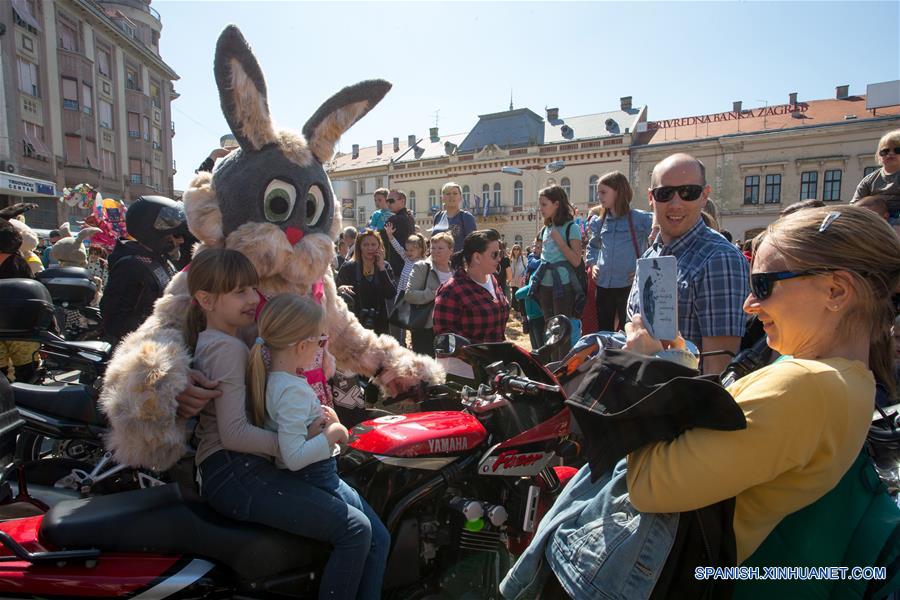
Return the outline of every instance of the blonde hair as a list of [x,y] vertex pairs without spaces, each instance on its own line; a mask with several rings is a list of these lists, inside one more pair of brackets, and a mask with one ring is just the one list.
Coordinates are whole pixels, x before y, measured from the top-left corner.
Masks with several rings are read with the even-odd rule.
[[430,241],[433,249],[434,244],[442,242],[447,244],[448,248],[452,251],[454,249],[455,243],[454,239],[451,233],[445,231],[439,233],[432,236]]
[[[788,268],[795,271],[845,271],[849,273],[858,301],[850,307],[836,334],[846,338],[860,331],[865,331],[870,333],[869,366],[877,380],[887,386],[892,398],[896,390],[892,368],[893,363],[892,342],[890,329],[895,315],[892,294],[900,282],[900,240],[886,221],[870,210],[854,206],[839,206],[802,210],[778,219],[754,240],[754,254],[763,241],[767,242],[784,257]],[[827,224],[825,219],[833,211],[839,216]]]
[[441,189],[441,195],[445,194],[449,189],[456,188],[459,192],[462,196],[462,190],[461,186],[457,183],[452,181],[444,184]]
[[265,421],[266,411],[265,407],[266,383],[268,372],[265,355],[269,351],[281,351],[305,340],[319,335],[324,317],[324,310],[318,303],[307,297],[286,293],[274,297],[268,301],[259,315],[257,341],[251,346],[247,378],[250,401],[250,415],[252,423],[261,427]]
[[884,134],[880,139],[876,149],[875,156],[880,165],[882,162],[882,158],[879,153],[881,149],[894,145],[900,146],[900,129],[895,129]]
[[419,258],[424,258],[426,254],[426,241],[423,235],[418,233],[413,233],[407,238],[406,243],[412,243],[416,245],[419,249],[421,253],[421,257]]
[[185,324],[185,334],[191,351],[195,350],[198,334],[206,328],[206,317],[204,311],[195,298],[197,292],[201,291],[213,294],[225,294],[241,288],[256,287],[259,280],[257,272],[250,260],[240,252],[230,249],[205,249],[194,257],[187,273],[188,291],[192,299]]

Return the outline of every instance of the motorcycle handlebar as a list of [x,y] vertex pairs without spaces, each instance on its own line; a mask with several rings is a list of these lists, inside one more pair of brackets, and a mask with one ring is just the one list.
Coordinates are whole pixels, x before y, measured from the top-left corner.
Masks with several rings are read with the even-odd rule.
[[557,393],[560,392],[560,386],[546,384],[534,381],[524,377],[518,377],[500,374],[495,377],[494,382],[494,386],[497,391],[504,392],[514,392],[532,396],[536,396],[543,392]]

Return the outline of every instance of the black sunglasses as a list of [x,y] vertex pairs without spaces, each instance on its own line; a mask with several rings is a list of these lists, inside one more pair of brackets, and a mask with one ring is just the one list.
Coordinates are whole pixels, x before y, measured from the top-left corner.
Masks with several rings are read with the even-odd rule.
[[669,186],[662,186],[651,189],[651,193],[656,201],[664,203],[670,201],[675,193],[677,192],[680,198],[685,201],[696,201],[703,193],[704,186],[691,184],[693,185]]
[[884,157],[888,156],[891,152],[893,150],[894,155],[900,155],[900,147],[894,147],[893,149],[889,148],[882,148],[879,152],[879,156]]
[[772,293],[775,282],[800,277],[821,274],[821,271],[804,271],[800,272],[786,271],[754,273],[750,274],[750,290],[757,300],[764,300],[769,297]]

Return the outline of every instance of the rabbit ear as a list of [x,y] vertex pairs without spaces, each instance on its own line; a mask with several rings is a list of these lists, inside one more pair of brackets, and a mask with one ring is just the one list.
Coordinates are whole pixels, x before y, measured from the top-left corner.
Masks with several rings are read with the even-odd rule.
[[230,24],[221,33],[217,42],[214,65],[215,78],[219,92],[222,111],[231,130],[243,151],[257,150],[268,144],[276,141],[276,136],[268,109],[266,85],[262,72],[249,46],[238,28]]
[[80,230],[76,238],[76,242],[80,245],[87,239],[91,238],[102,231],[98,228],[91,227],[87,227]]
[[64,222],[58,227],[58,231],[59,231],[62,237],[71,237],[70,226],[69,222]]
[[303,128],[303,133],[311,150],[318,160],[323,163],[331,160],[336,143],[342,134],[380,102],[393,85],[383,80],[368,80],[345,88],[326,101],[306,123]]

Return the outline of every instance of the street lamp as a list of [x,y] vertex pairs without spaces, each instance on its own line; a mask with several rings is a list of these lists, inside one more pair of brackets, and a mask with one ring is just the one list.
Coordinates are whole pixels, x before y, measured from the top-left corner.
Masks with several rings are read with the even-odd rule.
[[[527,174],[531,179],[531,184],[535,183],[536,174],[533,169],[527,171],[517,167],[505,166],[500,169],[501,173],[517,176],[521,176]],[[565,168],[565,160],[557,160],[545,164],[543,170],[548,174],[550,174],[558,172]],[[537,233],[540,221],[538,217],[539,213],[537,204],[532,211],[535,222],[535,232]]]

